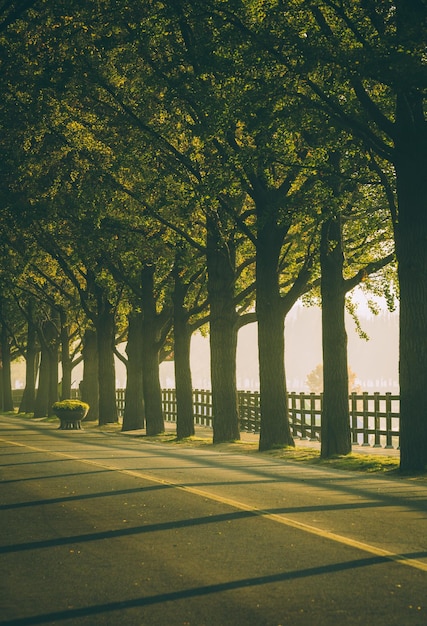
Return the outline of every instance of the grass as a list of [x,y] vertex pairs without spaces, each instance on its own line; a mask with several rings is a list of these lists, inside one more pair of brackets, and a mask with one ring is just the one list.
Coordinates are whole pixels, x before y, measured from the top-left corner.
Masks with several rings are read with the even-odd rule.
[[[96,422],[82,421],[83,430],[100,432],[125,436],[139,437],[145,442],[192,448],[205,447],[227,453],[254,454],[264,455],[285,462],[289,462],[348,471],[372,474],[381,474],[393,475],[398,473],[399,467],[399,456],[353,453],[343,456],[338,456],[328,459],[322,459],[318,448],[296,444],[295,448],[288,447],[262,452],[258,452],[258,443],[255,439],[251,441],[243,440],[217,444],[212,443],[211,431],[207,429],[203,436],[195,436],[178,440],[174,432],[168,431],[155,436],[148,436],[138,431],[121,432],[121,423],[106,424],[101,426]],[[58,421],[57,417],[41,418],[40,421],[53,422]],[[19,417],[32,418],[32,414],[19,414]],[[417,476],[421,478],[427,478],[427,472]]]
[[191,447],[209,446],[213,449],[229,453],[260,454],[286,462],[298,463],[358,472],[375,473],[395,471],[399,469],[399,457],[373,455],[353,453],[345,456],[338,456],[328,459],[322,459],[318,449],[303,446],[292,448],[280,448],[263,452],[258,452],[258,444],[254,442],[239,441],[217,444],[213,444],[210,440],[194,437],[179,441],[172,435],[165,434],[157,437],[144,437],[144,440]]
[[393,456],[373,455],[356,453],[352,453],[348,455],[337,456],[327,459],[322,459],[318,450],[297,448],[295,449],[284,449],[277,457],[307,464],[333,468],[342,470],[372,473],[396,471],[399,467],[399,458]]
[[195,436],[180,440],[177,439],[174,433],[165,432],[156,436],[141,435],[145,441],[192,448],[208,446],[212,449],[228,453],[261,454],[283,461],[351,471],[370,473],[385,473],[396,472],[399,468],[399,457],[382,455],[353,453],[328,459],[321,459],[319,449],[303,446],[298,446],[298,441],[295,448],[288,447],[262,452],[258,452],[258,445],[256,441],[251,442],[243,440],[217,444],[213,444],[211,438]]

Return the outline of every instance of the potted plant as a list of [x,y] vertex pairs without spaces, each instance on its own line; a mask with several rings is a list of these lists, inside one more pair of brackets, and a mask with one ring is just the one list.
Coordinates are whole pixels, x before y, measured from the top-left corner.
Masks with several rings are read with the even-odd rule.
[[59,429],[65,429],[70,430],[77,429],[81,429],[81,422],[87,415],[89,408],[88,404],[79,400],[67,399],[66,400],[58,401],[53,404],[52,407],[54,413],[60,420],[60,424]]

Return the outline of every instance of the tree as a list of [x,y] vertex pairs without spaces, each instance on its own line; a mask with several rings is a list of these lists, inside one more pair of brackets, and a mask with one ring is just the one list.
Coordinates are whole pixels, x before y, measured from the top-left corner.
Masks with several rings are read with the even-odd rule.
[[0,32],[5,30],[18,19],[19,19],[21,15],[26,13],[32,6],[38,4],[38,0],[25,0],[20,2],[16,2],[10,1],[5,3],[0,11]]
[[[176,63],[171,63],[172,55],[153,54],[150,63],[162,77],[168,76],[168,85],[175,98],[187,103],[186,117],[192,121],[191,132],[198,135],[198,145],[202,142],[202,165],[207,174],[202,181],[210,196],[221,202],[224,196],[228,199],[243,193],[247,201],[236,206],[235,202],[226,202],[231,219],[256,248],[256,279],[262,425],[260,445],[262,449],[293,443],[288,420],[284,368],[283,326],[286,313],[306,286],[302,287],[303,276],[307,279],[308,261],[293,271],[293,277],[299,277],[296,285],[284,299],[279,277],[284,270],[285,239],[299,217],[296,196],[308,177],[309,167],[297,145],[302,141],[296,129],[299,123],[291,97],[277,90],[278,81],[283,82],[283,74],[277,75],[276,65],[259,58],[258,50],[232,20],[225,19],[217,3],[204,19],[200,20],[199,6],[168,3],[173,16],[169,20],[162,14],[168,25],[164,48],[179,55],[182,81],[178,81]],[[275,103],[271,109],[264,104],[270,99]],[[157,42],[161,36],[157,28],[155,35]],[[287,286],[292,285],[292,279],[285,278]],[[235,312],[230,307],[229,314],[235,317]]]
[[[306,384],[309,389],[311,393],[320,394],[323,392],[323,364],[320,363],[308,374],[306,380]],[[356,385],[357,374],[348,366],[348,393],[357,392]]]
[[156,309],[156,301],[154,285],[155,264],[147,264],[142,268],[141,279],[141,298],[143,313],[142,327],[143,365],[143,380],[144,396],[147,425],[147,435],[155,435],[164,431],[164,427],[159,370],[159,354],[170,328],[172,310],[170,306],[164,306],[159,313]]
[[[174,364],[177,407],[177,439],[194,436],[194,415],[192,382],[190,362],[190,356],[191,338],[195,329],[205,321],[207,317],[201,319],[200,314],[207,308],[204,293],[204,277],[205,271],[203,267],[195,271],[188,272],[188,263],[191,256],[191,249],[183,242],[177,244],[173,271],[174,285],[172,298],[173,302],[173,330]],[[189,321],[195,317],[197,321]]]
[[[296,297],[312,285],[309,276],[319,221],[325,222],[324,239],[342,229],[343,209],[318,211],[319,178],[345,133],[383,172],[390,162],[396,171],[398,207],[393,213],[402,300],[402,469],[425,466],[425,442],[427,434],[425,411],[417,412],[427,365],[420,347],[427,315],[416,314],[415,300],[426,282],[423,211],[427,188],[416,183],[426,167],[423,50],[426,7],[421,0],[414,2],[414,12],[408,11],[404,2],[309,2],[293,0],[284,12],[282,4],[207,1],[122,6],[107,1],[100,11],[91,5],[76,6],[71,20],[61,3],[52,8],[44,1],[24,19],[12,22],[3,37],[5,54],[2,61],[4,94],[0,123],[13,129],[12,138],[2,139],[7,157],[2,165],[15,208],[22,203],[37,223],[48,212],[43,228],[59,237],[68,232],[67,249],[61,241],[62,256],[75,271],[75,287],[86,293],[83,307],[100,321],[105,301],[116,311],[122,285],[108,273],[112,247],[100,226],[105,216],[124,219],[130,206],[116,190],[124,188],[145,207],[141,212],[189,242],[189,234],[202,212],[207,217],[212,323],[213,363],[220,363],[221,345],[216,340],[224,331],[232,336],[241,322],[230,285],[232,273],[227,265],[227,291],[213,278],[227,247],[239,257],[230,223],[253,247],[257,256],[257,313],[259,320],[262,410],[265,417],[260,439],[263,448],[292,443],[287,422],[282,340],[284,316]],[[233,378],[229,372],[227,412],[235,423]],[[87,267],[97,268],[90,291],[82,288]],[[101,245],[89,253],[79,241],[88,241],[85,228]],[[323,257],[325,274],[329,261],[338,274],[339,255]],[[417,259],[416,282],[410,271],[409,254]],[[216,334],[226,310],[229,328]],[[345,205],[345,193],[337,189],[337,199]],[[102,287],[101,300],[94,292]],[[230,363],[231,353],[221,358]]]
[[80,386],[81,399],[89,405],[89,411],[86,417],[87,421],[100,421],[99,402],[99,375],[98,354],[96,330],[91,327],[87,327],[84,333],[82,345],[83,367],[83,377]]
[[293,2],[290,10],[285,12],[278,6],[264,6],[265,13],[261,22],[249,13],[243,17],[241,24],[267,54],[280,59],[284,67],[300,77],[299,95],[304,106],[325,112],[325,123],[346,128],[380,159],[393,164],[396,179],[397,213],[393,216],[400,292],[400,373],[401,471],[423,471],[427,465],[427,400],[424,393],[424,382],[427,376],[427,354],[423,347],[427,341],[427,248],[425,244],[427,229],[427,123],[425,115],[425,85],[427,81],[424,57],[425,35],[427,24],[427,5],[421,0],[408,3],[403,0],[382,2],[375,0],[371,2],[350,2],[334,3],[327,1],[315,3]]
[[129,313],[128,320],[127,347],[126,348],[127,358],[125,361],[127,375],[126,380],[125,405],[123,418],[122,431],[134,430],[143,428],[145,424],[145,409],[143,379],[143,345],[142,341],[143,333],[142,329],[143,321],[143,316],[142,312],[134,309]]
[[[364,187],[359,179],[352,177],[354,164],[348,172],[344,171],[342,152],[335,150],[329,154],[330,172],[326,182],[331,192],[328,206],[323,208],[323,221],[321,227],[320,249],[322,320],[323,378],[322,433],[321,457],[326,458],[340,454],[344,455],[351,452],[351,437],[348,392],[347,335],[345,325],[346,294],[369,275],[379,270],[394,259],[393,252],[386,254],[390,248],[388,230],[391,225],[389,220],[384,221],[384,209],[381,205],[381,197],[377,198],[370,188],[374,182],[365,185],[369,191],[367,200],[363,195]],[[353,152],[347,148],[348,154],[359,166],[359,176],[363,169],[363,160],[355,157]],[[363,208],[366,200],[370,203],[369,210]],[[343,235],[343,225],[347,223],[347,234]]]
[[[159,179],[153,178],[152,172],[148,171],[149,183],[147,186],[147,177],[136,168],[130,176],[126,175],[126,185],[120,183],[117,176],[115,181],[118,187],[141,204],[141,209],[148,215],[161,223],[193,245],[198,254],[202,246],[192,234],[184,233],[179,221],[181,216],[186,214],[185,209],[177,208],[177,198],[183,197],[183,205],[186,194],[193,193],[203,197],[203,190],[189,186],[188,180],[190,176],[199,184],[200,178],[196,164],[189,160],[185,151],[178,151],[174,145],[175,140],[167,134],[172,130],[164,123],[160,128],[157,118],[145,118],[146,111],[141,109],[138,102],[129,101],[129,94],[117,88],[108,78],[97,75],[99,82],[126,114],[124,119],[133,124],[137,132],[145,131],[140,136],[140,140],[147,144],[147,134],[151,145],[155,136],[156,155],[157,163],[165,161],[164,153],[167,151],[163,174]],[[213,360],[212,377],[213,400],[215,417],[214,438],[225,440],[238,437],[237,397],[235,385],[235,374],[228,381],[228,372],[235,370],[235,352],[222,355],[225,349],[237,344],[236,302],[234,286],[239,269],[231,268],[234,277],[226,282],[230,285],[227,304],[232,314],[232,325],[228,331],[224,326],[219,334],[215,333],[215,323],[223,318],[221,314],[210,316],[214,331],[211,335],[213,350],[217,354]],[[223,243],[223,233],[216,234],[216,242],[221,245],[211,244],[212,239],[207,228],[206,250],[210,250],[207,256],[210,295],[209,302],[214,311],[224,306],[224,294],[220,294],[222,301],[220,305],[218,289],[214,287],[215,277],[214,265],[220,254],[220,247]],[[174,159],[174,177],[176,181],[178,171],[182,177],[181,188],[175,182],[169,191],[171,172],[170,159]],[[223,340],[224,332],[230,332],[234,337],[233,342]],[[192,138],[182,135],[183,146],[191,145]],[[227,243],[224,243],[224,268],[227,262]],[[169,119],[170,112],[162,112],[162,119]],[[208,215],[216,210],[209,207],[203,210]],[[174,208],[172,215],[168,207],[170,203]],[[141,90],[141,98],[144,97],[145,86]],[[182,332],[180,338],[185,339],[187,333]],[[187,390],[185,402],[189,405]],[[161,202],[155,202],[156,194]],[[178,347],[178,356],[180,346],[184,350],[184,343]],[[120,65],[115,71],[122,71]],[[185,117],[185,111],[178,110]],[[178,187],[178,194],[172,192]],[[207,224],[212,224],[207,216]],[[197,208],[200,214],[200,202]],[[122,120],[115,123],[124,124]],[[202,185],[206,190],[206,182]],[[177,396],[182,397],[179,391]]]
[[13,411],[14,409],[12,393],[11,374],[11,363],[12,359],[11,354],[11,337],[9,331],[9,327],[5,317],[6,313],[6,302],[4,297],[0,293],[0,374],[1,406],[4,411]]
[[41,354],[39,372],[39,378],[34,410],[34,417],[38,418],[54,414],[52,413],[52,404],[58,400],[58,355],[59,345],[58,340],[59,336],[56,316],[53,310],[53,315],[49,315],[38,324],[36,329],[41,348]]
[[34,319],[34,301],[30,297],[25,310],[25,314],[27,321],[27,335],[25,343],[25,351],[24,351],[26,367],[25,372],[25,386],[19,409],[20,413],[34,413],[36,392],[35,390],[36,380],[36,375],[38,367],[38,352],[36,327]]

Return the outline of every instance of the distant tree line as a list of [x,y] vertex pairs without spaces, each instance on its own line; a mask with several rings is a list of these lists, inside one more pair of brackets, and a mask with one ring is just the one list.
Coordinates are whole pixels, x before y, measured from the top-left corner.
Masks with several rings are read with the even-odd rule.
[[[104,423],[117,421],[114,362],[117,342],[126,342],[127,388],[123,430],[138,428],[145,417],[148,435],[164,431],[158,363],[173,351],[178,408],[177,437],[194,434],[190,361],[190,338],[198,328],[209,332],[215,443],[239,438],[236,384],[236,351],[238,331],[245,323],[257,322],[261,419],[260,450],[294,445],[287,417],[284,322],[295,302],[302,297],[322,305],[323,377],[322,457],[351,452],[348,406],[347,338],[344,317],[348,293],[357,286],[385,296],[392,308],[395,292],[400,296],[401,469],[422,470],[427,466],[427,335],[427,153],[425,40],[427,8],[423,0],[405,1],[282,2],[221,0],[118,3],[112,0],[91,3],[38,1],[5,3],[0,16],[1,233],[0,334],[3,365],[3,409],[10,410],[10,360],[21,354],[26,360],[26,387],[20,410],[44,416],[58,397],[69,398],[72,368],[83,359],[82,399],[91,405],[89,418]],[[63,376],[59,386],[58,362]]]

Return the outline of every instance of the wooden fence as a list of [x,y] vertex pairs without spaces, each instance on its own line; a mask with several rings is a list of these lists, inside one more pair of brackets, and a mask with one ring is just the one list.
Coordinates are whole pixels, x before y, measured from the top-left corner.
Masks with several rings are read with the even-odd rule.
[[[350,423],[352,442],[355,445],[390,448],[399,448],[399,395],[364,392],[360,394],[352,393],[349,398]],[[288,406],[290,423],[293,437],[305,440],[319,441],[321,437],[322,394],[289,392],[288,397]],[[260,397],[258,392],[250,391],[238,391],[238,404],[240,427],[241,432],[259,433],[260,428]],[[193,394],[193,403],[195,424],[212,428],[213,422],[211,390],[194,389]],[[165,421],[176,422],[177,416],[176,394],[174,389],[162,389],[162,403]],[[119,388],[116,393],[119,416],[123,416],[125,400],[125,391]]]
[[[399,447],[399,396],[389,393],[381,394],[377,392],[370,394],[366,392],[362,394],[353,393],[349,397],[350,422],[352,442],[356,445],[391,448]],[[300,439],[316,441],[320,440],[321,432],[322,395],[291,392],[288,396],[289,417],[293,436]],[[248,391],[238,391],[238,402],[240,425],[240,431],[258,433],[260,428],[260,398],[258,392]],[[195,424],[211,427],[213,422],[211,391],[207,390],[193,390],[193,402],[195,418]],[[163,409],[166,422],[176,422],[177,413],[175,390],[165,388],[162,392]]]
[[[399,395],[366,392],[362,394],[353,393],[349,397],[350,421],[352,442],[356,445],[391,448],[399,447]],[[288,396],[289,417],[293,436],[300,439],[316,441],[320,440],[321,430],[322,395],[291,392]],[[248,391],[238,391],[238,406],[241,431],[258,433],[260,428],[260,398],[258,392]],[[213,423],[211,390],[195,390],[193,392],[194,417],[196,425],[211,427]],[[167,422],[176,422],[177,410],[175,389],[162,389],[162,398],[164,417]],[[125,391],[119,388],[116,393],[119,418],[123,417],[125,398]],[[15,390],[14,401],[17,407],[23,390]]]

